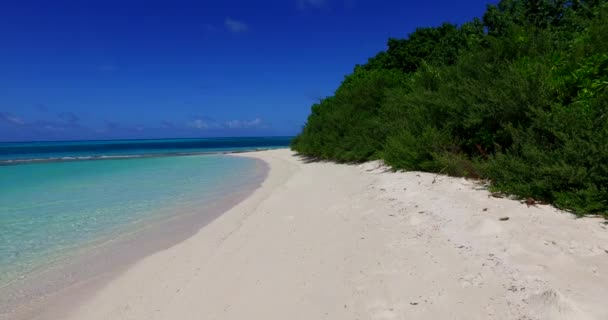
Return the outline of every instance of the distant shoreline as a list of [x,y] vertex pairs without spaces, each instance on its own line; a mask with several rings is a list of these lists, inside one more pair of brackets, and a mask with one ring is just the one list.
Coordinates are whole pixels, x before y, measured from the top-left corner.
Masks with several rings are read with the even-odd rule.
[[103,155],[95,156],[70,157],[50,158],[15,159],[5,160],[0,160],[0,166],[17,165],[25,164],[44,163],[66,162],[81,161],[121,160],[130,159],[155,158],[164,157],[187,156],[212,155],[226,155],[240,153],[252,152],[286,148],[288,147],[271,147],[269,148],[255,148],[231,151],[184,152],[164,153],[137,154],[129,155],[115,155],[107,156]]
[[61,143],[90,142],[105,142],[120,141],[127,142],[142,141],[144,142],[149,141],[168,140],[183,141],[187,141],[204,140],[202,139],[211,140],[220,140],[243,139],[265,139],[286,138],[291,139],[295,136],[283,135],[279,135],[277,136],[232,136],[210,137],[200,138],[202,137],[180,138],[153,138],[131,139],[102,139],[82,140],[78,139],[68,140],[30,140],[8,141],[0,141],[0,145],[5,144],[16,144],[39,143]]

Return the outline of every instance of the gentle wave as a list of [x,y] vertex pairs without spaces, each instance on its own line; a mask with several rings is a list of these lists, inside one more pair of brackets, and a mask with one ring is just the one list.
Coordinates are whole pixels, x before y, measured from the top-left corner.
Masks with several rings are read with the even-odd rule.
[[0,143],[0,154],[15,155],[39,154],[50,153],[80,153],[85,152],[114,153],[132,150],[172,150],[176,152],[179,150],[206,149],[247,148],[278,146],[284,146],[289,145],[292,137],[261,137],[259,138],[215,138],[193,139],[171,139],[149,140],[125,140],[91,141],[49,142],[5,143]]
[[152,153],[140,154],[112,155],[79,156],[54,157],[42,158],[18,159],[0,160],[0,166],[14,165],[36,163],[66,162],[77,161],[115,160],[130,159],[153,158],[164,157],[183,156],[206,155],[231,154],[250,152],[274,149],[272,148],[253,148],[253,149],[222,151],[187,152]]

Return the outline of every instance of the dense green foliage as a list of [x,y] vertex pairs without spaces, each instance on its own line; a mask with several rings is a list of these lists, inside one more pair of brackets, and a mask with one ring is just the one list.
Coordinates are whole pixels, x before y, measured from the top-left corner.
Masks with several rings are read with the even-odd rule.
[[389,39],[387,49],[354,70],[331,97],[322,100],[312,107],[312,112],[301,134],[293,141],[292,148],[303,155],[342,162],[357,162],[380,158],[396,169],[432,171],[455,175],[490,179],[495,190],[551,203],[579,214],[608,214],[608,6],[605,0],[574,1],[556,0],[502,0],[497,6],[490,5],[482,20],[476,19],[459,27],[447,23],[435,28],[420,28],[403,40]]

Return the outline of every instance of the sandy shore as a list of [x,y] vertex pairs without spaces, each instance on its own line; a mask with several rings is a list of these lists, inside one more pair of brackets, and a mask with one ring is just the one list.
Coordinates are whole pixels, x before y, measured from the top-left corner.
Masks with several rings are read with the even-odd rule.
[[608,319],[608,229],[601,219],[573,219],[570,215],[547,206],[529,207],[516,201],[489,197],[487,191],[472,182],[422,173],[389,173],[372,163],[357,166],[302,162],[286,149],[240,155],[262,159],[270,165],[269,175],[261,187],[245,200],[212,222],[190,238],[170,248],[148,256],[108,283],[91,297],[75,302],[67,318],[80,320],[93,319],[266,319]]

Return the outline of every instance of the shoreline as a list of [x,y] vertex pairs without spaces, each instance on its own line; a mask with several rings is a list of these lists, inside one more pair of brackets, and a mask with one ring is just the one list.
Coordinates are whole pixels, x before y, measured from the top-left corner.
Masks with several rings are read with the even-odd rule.
[[606,319],[608,314],[603,297],[608,295],[608,232],[603,219],[580,218],[546,205],[528,206],[515,200],[492,198],[486,189],[471,181],[419,172],[391,172],[377,162],[353,165],[306,161],[284,149],[235,155],[254,158],[266,163],[269,172],[260,187],[188,238],[169,247],[142,258],[77,300],[73,306],[63,305],[60,313],[46,313],[33,319],[42,320],[58,318],[80,320],[115,319],[287,319],[519,319]]
[[253,159],[255,163],[255,174],[237,190],[206,203],[202,207],[189,206],[165,208],[161,211],[180,212],[175,218],[165,215],[141,222],[136,228],[128,232],[123,231],[117,237],[101,239],[92,246],[81,248],[65,257],[52,260],[50,266],[28,273],[26,277],[15,280],[0,288],[0,294],[5,297],[0,305],[0,319],[54,319],[62,317],[74,302],[88,298],[101,287],[126,270],[133,264],[147,256],[166,249],[190,237],[206,225],[253,193],[265,179],[270,168],[263,161]]

